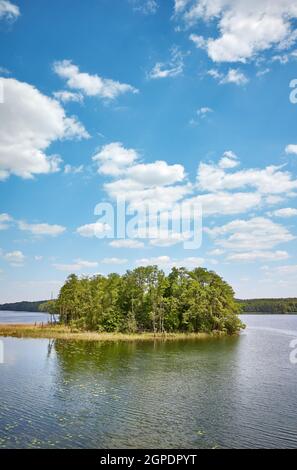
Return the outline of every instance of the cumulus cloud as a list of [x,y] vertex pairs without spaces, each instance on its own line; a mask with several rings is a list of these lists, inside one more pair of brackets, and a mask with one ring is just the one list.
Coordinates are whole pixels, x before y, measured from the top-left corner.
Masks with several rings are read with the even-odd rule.
[[67,174],[78,174],[82,173],[84,169],[84,165],[81,165],[76,167],[69,164],[66,164],[64,168],[64,173]]
[[223,85],[228,84],[234,84],[240,86],[247,84],[249,80],[245,74],[241,71],[238,69],[229,69],[227,73],[226,74],[219,71],[215,69],[211,69],[209,70],[208,70],[207,74],[219,82],[219,84]]
[[205,264],[205,260],[202,258],[194,257],[190,257],[178,260],[179,259],[173,259],[168,256],[158,256],[160,257],[144,258],[136,260],[136,264],[141,266],[156,265],[165,268],[180,267],[184,267],[189,269],[201,266]]
[[206,228],[205,232],[209,234],[214,240],[216,244],[225,249],[233,251],[238,251],[271,250],[277,245],[289,242],[296,238],[287,228],[264,217],[257,217],[247,220],[235,220],[223,226],[211,228]]
[[144,243],[138,240],[130,239],[125,239],[121,240],[114,240],[110,242],[110,246],[114,248],[121,249],[137,249],[142,248],[144,247]]
[[60,77],[66,80],[67,85],[70,89],[79,90],[87,96],[92,97],[96,96],[100,98],[112,100],[123,94],[130,92],[133,93],[138,93],[137,89],[130,85],[109,79],[103,78],[98,75],[93,75],[86,73],[82,73],[79,68],[69,60],[64,60],[55,62],[53,68],[55,73]]
[[31,178],[37,174],[44,174],[58,171],[61,159],[55,155],[47,155],[46,151],[51,144],[57,140],[78,138],[79,139],[90,137],[82,124],[73,117],[67,117],[65,111],[57,101],[48,97],[29,84],[10,78],[1,78],[4,89],[4,102],[0,107],[0,118],[1,122],[0,133],[0,180],[5,180],[12,174],[25,178]]
[[164,161],[157,161],[150,164],[139,164],[132,167],[127,170],[126,174],[127,178],[145,186],[153,186],[151,185],[161,186],[168,185],[183,181],[185,177],[185,172],[183,166],[178,164],[174,165],[169,165]]
[[15,21],[20,15],[20,11],[19,7],[8,0],[0,0],[0,20],[2,20]]
[[239,192],[231,193],[224,191],[217,192],[199,195],[189,200],[193,203],[201,204],[203,212],[203,216],[224,215],[234,215],[247,212],[260,206],[262,200],[261,195],[255,192]]
[[76,272],[80,271],[84,269],[86,270],[90,270],[94,269],[98,267],[98,262],[85,261],[85,260],[78,259],[73,262],[74,263],[66,264],[59,263],[53,264],[54,268],[60,271],[64,271],[69,273]]
[[83,95],[81,93],[77,93],[64,90],[56,92],[53,94],[56,99],[64,103],[72,102],[83,103],[84,99]]
[[20,230],[23,231],[27,231],[31,233],[36,236],[50,236],[54,237],[60,235],[66,231],[66,228],[62,226],[58,225],[51,225],[46,223],[36,224],[29,224],[21,220],[18,224]]
[[10,252],[4,254],[3,257],[12,267],[22,267],[25,260],[25,256],[22,252],[17,250],[18,251],[14,251]]
[[128,263],[128,260],[123,258],[119,258],[114,257],[110,258],[105,258],[102,260],[102,264],[113,265],[123,265]]
[[104,234],[110,231],[111,227],[107,224],[99,222],[91,224],[89,224],[81,226],[77,228],[76,232],[83,237],[90,238],[96,237],[100,237]]
[[231,169],[237,167],[240,163],[236,154],[232,151],[227,151],[225,152],[224,152],[223,156],[219,162],[219,167],[223,169]]
[[12,221],[13,220],[11,216],[7,214],[3,213],[5,214],[0,214],[0,231],[3,230],[5,230],[9,228],[10,224]]
[[130,0],[130,2],[132,6],[134,11],[139,12],[145,15],[155,14],[158,10],[159,6],[156,0]]
[[174,165],[170,165],[164,161],[158,161],[146,164],[139,162],[139,154],[135,149],[125,148],[120,142],[115,142],[104,146],[92,159],[98,164],[98,172],[114,179],[103,187],[111,199],[124,199],[130,204],[130,208],[139,208],[148,205],[162,207],[167,207],[182,199],[187,194],[191,191],[191,186],[186,184],[181,184],[186,177],[184,167],[178,164]]
[[228,261],[249,262],[263,261],[268,262],[275,262],[285,260],[289,258],[289,254],[285,251],[264,251],[258,250],[260,251],[254,250],[256,251],[252,251],[240,253],[236,253],[229,256],[227,258]]
[[269,213],[269,215],[282,218],[288,218],[297,216],[297,209],[293,208],[282,208]]
[[292,154],[297,155],[297,144],[291,144],[286,147],[285,152],[288,154]]
[[184,55],[178,47],[174,46],[171,50],[171,55],[170,59],[166,62],[157,62],[153,68],[148,74],[148,78],[153,79],[159,79],[178,76],[182,74],[184,69]]
[[98,172],[101,174],[111,176],[119,176],[140,157],[137,151],[133,149],[126,149],[121,142],[113,142],[102,147],[102,149],[93,157],[93,161],[95,161],[98,165]]
[[295,191],[297,188],[297,180],[294,180],[289,172],[283,170],[282,167],[276,166],[269,166],[264,169],[251,169],[232,172],[227,172],[225,168],[222,168],[218,165],[211,163],[200,163],[198,170],[197,181],[199,190],[206,191],[210,188],[214,191],[235,190],[239,188],[252,188],[263,194],[274,194],[289,193]]
[[193,26],[199,21],[207,23],[214,21],[217,27],[218,37],[207,37],[203,38],[209,57],[215,62],[245,62],[255,58],[262,53],[273,48],[288,49],[295,43],[297,38],[296,31],[294,27],[297,16],[297,7],[295,2],[291,0],[278,0],[273,2],[269,0],[196,0],[184,1],[176,1],[175,10],[183,19],[188,26]]
[[201,117],[202,118],[203,118],[208,114],[213,112],[213,109],[209,107],[202,107],[197,110],[197,115]]

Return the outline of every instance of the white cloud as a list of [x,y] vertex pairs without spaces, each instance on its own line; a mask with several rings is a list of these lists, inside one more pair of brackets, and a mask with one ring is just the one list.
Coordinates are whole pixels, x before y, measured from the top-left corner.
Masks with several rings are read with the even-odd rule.
[[10,73],[10,70],[5,67],[0,66],[0,74],[6,75],[10,75],[11,71]]
[[194,257],[190,257],[178,260],[177,259],[173,259],[168,256],[158,256],[160,257],[144,258],[136,260],[136,264],[142,266],[156,265],[164,268],[179,267],[184,267],[189,269],[197,267],[204,265],[205,261],[203,258]]
[[295,191],[297,188],[297,180],[293,180],[291,173],[281,170],[282,167],[272,166],[267,167],[264,169],[253,169],[243,170],[231,173],[226,171],[215,164],[208,164],[202,163],[199,165],[197,178],[198,186],[202,191],[207,191],[210,187],[214,191],[235,190],[239,188],[252,188],[263,194],[274,194],[289,193]]
[[30,232],[34,235],[39,236],[52,236],[54,237],[60,235],[66,231],[66,228],[62,226],[58,225],[51,225],[46,223],[38,224],[29,224],[25,222],[21,221],[18,224],[20,230],[22,231],[26,231]]
[[276,210],[270,213],[269,214],[269,215],[282,218],[288,218],[297,216],[297,209],[293,208],[281,208],[283,209]]
[[57,101],[44,95],[31,85],[8,78],[1,78],[4,89],[4,102],[0,107],[0,180],[4,180],[12,174],[25,178],[30,178],[37,174],[44,174],[58,171],[61,159],[54,155],[46,155],[47,148],[56,140],[77,138],[81,139],[89,137],[84,127],[73,117],[67,117],[64,110]]
[[209,107],[202,107],[197,110],[197,115],[203,118],[208,114],[213,112],[213,109]]
[[145,186],[161,186],[168,185],[180,182],[184,180],[185,176],[184,166],[178,164],[174,165],[169,165],[164,161],[157,161],[150,164],[139,164],[127,169],[126,174],[127,178]]
[[192,238],[192,234],[190,233],[179,233],[171,231],[164,231],[164,233],[161,232],[163,231],[159,231],[158,236],[154,236],[151,232],[149,233],[150,237],[150,245],[152,246],[165,247],[170,247],[180,243],[186,242]]
[[85,261],[85,260],[78,259],[73,262],[74,263],[68,264],[62,264],[58,263],[53,265],[54,268],[60,271],[71,272],[77,272],[83,270],[83,269],[90,270],[94,269],[98,267],[98,262]]
[[17,19],[20,15],[20,11],[19,7],[8,0],[0,0],[0,20],[5,19],[9,21],[13,21]]
[[185,173],[183,165],[170,165],[164,161],[158,161],[148,164],[138,163],[139,155],[137,151],[133,149],[126,149],[120,142],[116,142],[104,146],[99,153],[94,156],[93,160],[98,163],[98,169],[99,173],[115,178],[120,176],[120,178],[104,185],[104,189],[112,199],[124,199],[130,204],[130,208],[139,208],[149,204],[165,208],[173,204],[181,199],[191,191],[191,186],[176,184],[182,182],[185,178]]
[[286,147],[285,152],[288,154],[292,154],[297,155],[297,144],[291,144]]
[[148,77],[151,79],[159,79],[178,76],[182,74],[184,69],[184,55],[178,47],[174,46],[171,50],[171,56],[169,62],[157,62],[151,71],[149,72]]
[[217,248],[219,249],[215,249],[208,252],[208,255],[213,256],[222,256],[225,252],[225,250],[221,249]]
[[173,205],[181,200],[192,191],[191,185],[161,186],[153,186],[145,188],[139,183],[132,180],[124,179],[103,185],[104,187],[110,197],[114,199],[125,199],[129,205],[130,209],[138,209],[146,207],[144,206],[156,207],[160,210],[170,209]]
[[264,251],[258,250],[260,251],[254,250],[256,251],[252,251],[246,252],[233,254],[227,257],[227,260],[231,261],[246,262],[254,262],[258,261],[275,262],[287,259],[290,257],[286,251],[274,251],[276,252],[268,251]]
[[128,260],[126,259],[113,257],[111,258],[104,258],[102,261],[103,264],[112,265],[123,265],[128,263]]
[[83,95],[80,93],[76,93],[64,90],[56,92],[53,94],[56,99],[64,103],[72,102],[83,103],[84,99]]
[[145,15],[154,14],[156,13],[159,7],[159,6],[156,0],[130,0],[131,5],[132,3],[133,10],[141,13]]
[[82,226],[78,228],[77,228],[76,232],[83,237],[90,238],[97,237],[101,237],[102,235],[103,234],[108,232],[111,228],[108,224],[98,222],[96,223],[90,224]]
[[19,267],[23,266],[23,265],[25,258],[24,254],[20,251],[12,251],[14,252],[9,252],[3,255],[3,257],[11,266],[15,267]]
[[63,61],[58,61],[54,63],[54,71],[62,78],[66,80],[67,86],[71,89],[79,90],[87,96],[96,96],[101,98],[113,100],[119,96],[128,92],[134,93],[138,93],[137,89],[130,85],[109,79],[103,78],[98,75],[93,75],[80,72],[79,67],[74,64],[69,60],[65,60]]
[[271,69],[269,68],[264,68],[266,69],[259,70],[256,74],[257,77],[262,77],[266,75],[271,72]]
[[102,147],[102,149],[93,157],[93,161],[98,162],[98,172],[101,174],[111,176],[119,176],[140,157],[137,151],[133,149],[126,149],[121,142],[113,142]]
[[121,240],[114,240],[110,242],[110,246],[114,248],[121,249],[137,249],[142,248],[144,247],[144,243],[140,241],[132,239],[125,239]]
[[194,34],[191,34],[189,37],[190,40],[194,43],[197,48],[202,49],[207,49],[207,42],[203,36]]
[[249,80],[243,72],[242,72],[238,69],[229,69],[227,73],[225,74],[215,69],[211,69],[207,71],[207,74],[219,82],[219,84],[223,85],[228,84],[234,84],[240,86],[247,84]]
[[223,156],[219,162],[219,167],[223,169],[231,169],[237,167],[240,163],[236,154],[232,151],[227,151],[225,152],[224,152]]
[[211,21],[216,22],[219,35],[215,38],[211,37],[205,38],[206,46],[209,57],[215,62],[245,62],[272,48],[287,49],[296,42],[296,32],[294,28],[294,21],[297,17],[297,7],[295,2],[291,0],[278,0],[273,2],[268,0],[191,0],[187,2],[176,2],[175,11],[179,12],[188,26],[194,25],[198,21],[203,21],[207,24]]
[[223,84],[233,83],[237,85],[243,85],[247,84],[249,80],[248,79],[245,75],[244,73],[237,69],[230,69],[224,78],[223,77],[220,83]]
[[175,0],[175,6],[174,4],[175,12],[178,13],[182,12],[189,3],[192,0]]
[[[233,215],[243,213],[260,206],[262,200],[261,195],[257,193],[247,192],[227,193],[229,192],[217,192],[200,195],[189,200],[201,204],[203,212],[203,216],[220,215]],[[212,189],[211,186],[208,188]]]
[[0,231],[3,230],[5,230],[9,228],[10,222],[12,222],[12,217],[7,214],[3,213],[5,214],[0,214]]
[[286,266],[282,266],[275,268],[274,268],[273,272],[277,274],[284,275],[292,275],[297,274],[297,265],[284,265]]
[[273,249],[275,246],[289,242],[297,238],[289,232],[287,228],[268,219],[263,217],[257,217],[247,220],[235,220],[221,227],[207,228],[204,230],[214,239],[216,244],[225,249],[228,249],[232,251],[242,251],[246,250],[250,251],[267,250]]
[[82,173],[84,169],[84,165],[81,165],[77,167],[67,164],[64,168],[64,173],[67,174],[78,174]]
[[206,119],[208,115],[214,112],[212,108],[208,107],[202,107],[198,109],[197,108],[196,114],[198,117],[198,119],[193,119],[193,117],[190,121],[190,125],[196,125],[200,122],[198,121],[202,121]]

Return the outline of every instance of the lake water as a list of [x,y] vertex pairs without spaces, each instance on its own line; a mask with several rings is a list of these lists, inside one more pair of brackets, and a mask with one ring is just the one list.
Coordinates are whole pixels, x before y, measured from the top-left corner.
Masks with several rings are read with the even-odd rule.
[[0,447],[5,448],[188,448],[297,448],[297,366],[290,363],[291,341],[297,338],[297,316],[249,316],[242,317],[249,327],[240,337],[160,343],[120,343],[116,344],[4,338],[4,364],[0,365]]
[[35,312],[31,313],[32,312],[22,312],[0,311],[0,324],[31,324],[38,323],[36,324],[46,323],[50,320],[50,316],[48,314]]

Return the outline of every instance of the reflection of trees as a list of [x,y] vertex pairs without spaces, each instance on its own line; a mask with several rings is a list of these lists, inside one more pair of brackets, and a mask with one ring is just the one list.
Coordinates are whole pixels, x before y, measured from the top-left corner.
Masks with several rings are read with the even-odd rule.
[[240,340],[239,336],[222,338],[160,342],[120,342],[116,343],[56,340],[54,345],[57,368],[55,375],[55,391],[63,418],[64,426],[80,439],[85,439],[85,446],[105,448],[127,446],[159,446],[162,439],[163,444],[178,446],[182,442],[191,442],[195,445],[197,438],[196,430],[207,428],[207,422],[214,408],[217,412],[222,405],[218,398],[218,390],[233,387],[232,366]]

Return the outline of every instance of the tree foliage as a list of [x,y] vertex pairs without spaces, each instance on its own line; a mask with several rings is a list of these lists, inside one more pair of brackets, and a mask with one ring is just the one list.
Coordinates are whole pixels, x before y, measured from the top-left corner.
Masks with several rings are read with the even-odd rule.
[[285,299],[261,299],[241,300],[237,302],[242,306],[243,312],[250,313],[265,313],[280,314],[297,313],[297,298],[289,298]]
[[202,268],[198,268],[191,271],[181,268],[173,268],[168,276],[156,266],[140,267],[121,276],[117,274],[79,278],[75,275],[70,275],[61,290],[58,299],[50,304],[51,313],[58,313],[62,323],[83,329],[108,332],[142,332],[146,331],[158,333],[173,332],[206,332],[221,331],[231,334],[238,332],[243,326],[238,317],[240,308],[234,297],[233,289],[219,276],[215,273]]

